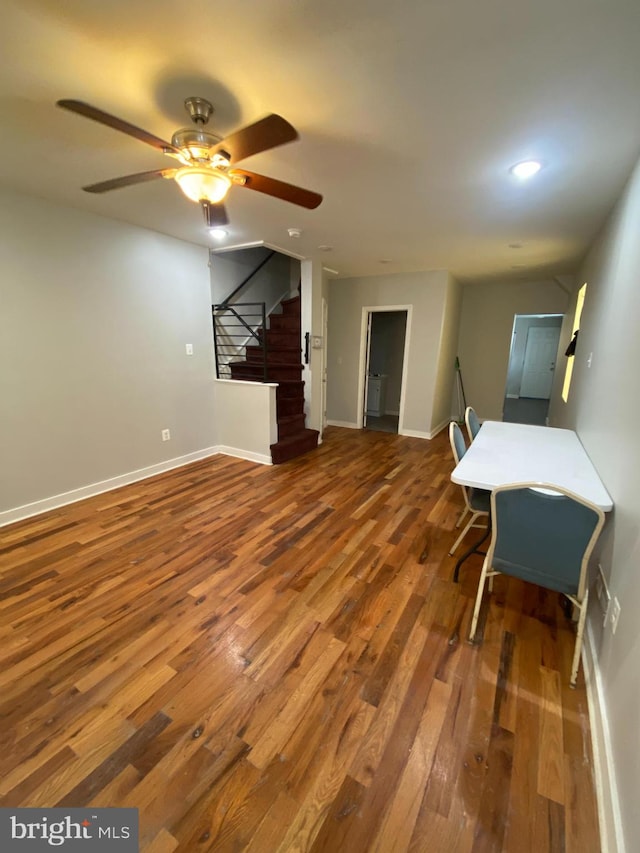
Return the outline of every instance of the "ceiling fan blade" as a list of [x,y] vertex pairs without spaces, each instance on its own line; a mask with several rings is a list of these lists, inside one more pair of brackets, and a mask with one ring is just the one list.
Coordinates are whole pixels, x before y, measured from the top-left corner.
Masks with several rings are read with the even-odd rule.
[[242,176],[245,180],[244,187],[275,197],[308,209],[316,209],[324,198],[319,194],[297,186],[242,169],[233,169],[228,173],[232,176]]
[[153,170],[129,175],[86,186],[81,189],[90,193],[101,193],[120,188],[146,182],[160,178],[173,178],[178,169],[165,169],[163,170]]
[[298,133],[292,125],[277,114],[271,114],[257,122],[239,130],[222,140],[217,149],[225,151],[230,155],[231,162],[236,162],[255,154],[298,139]]
[[228,224],[229,220],[224,205],[221,203],[214,204],[204,200],[200,201],[206,223],[208,228],[220,227]]
[[124,133],[157,149],[164,153],[168,151],[178,153],[177,149],[169,143],[119,118],[81,101],[70,99],[57,100],[58,106]]

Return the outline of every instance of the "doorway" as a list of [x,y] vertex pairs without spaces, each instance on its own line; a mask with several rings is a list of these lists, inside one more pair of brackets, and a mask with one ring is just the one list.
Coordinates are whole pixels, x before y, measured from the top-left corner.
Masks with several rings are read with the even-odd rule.
[[400,433],[402,426],[402,416],[404,396],[404,379],[407,342],[408,309],[404,308],[386,307],[366,309],[366,342],[363,374],[361,384],[363,390],[362,401],[362,426],[370,430],[394,433]]
[[323,337],[322,358],[321,391],[321,422],[322,426],[321,433],[323,433],[327,425],[327,352],[328,330],[328,302],[326,298],[322,296],[322,333]]
[[503,409],[503,421],[540,425],[548,425],[548,412],[554,376],[563,315],[515,315],[512,333],[510,354]]

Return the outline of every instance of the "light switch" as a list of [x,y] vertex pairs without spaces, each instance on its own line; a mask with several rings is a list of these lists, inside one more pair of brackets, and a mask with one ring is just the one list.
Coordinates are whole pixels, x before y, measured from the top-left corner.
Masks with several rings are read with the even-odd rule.
[[193,345],[189,343],[185,345],[185,348],[186,354],[190,356],[193,355]]

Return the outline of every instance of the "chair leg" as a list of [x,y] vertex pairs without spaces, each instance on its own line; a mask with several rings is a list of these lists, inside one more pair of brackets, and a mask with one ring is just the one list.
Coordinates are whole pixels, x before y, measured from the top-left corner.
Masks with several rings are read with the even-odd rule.
[[582,643],[587,610],[588,598],[588,591],[585,591],[584,599],[580,604],[580,614],[577,625],[577,632],[571,671],[570,688],[576,688],[577,674],[579,668]]
[[452,556],[455,552],[458,546],[465,536],[470,529],[475,526],[474,522],[485,513],[474,512],[471,517],[471,518],[457,539],[452,547],[449,552],[449,556]]
[[466,505],[463,509],[455,526],[457,528],[459,528],[462,522],[466,515],[469,511],[469,509]]
[[469,636],[469,641],[474,642],[477,625],[484,589],[485,582],[488,569],[488,561],[486,558],[483,562],[474,609]]

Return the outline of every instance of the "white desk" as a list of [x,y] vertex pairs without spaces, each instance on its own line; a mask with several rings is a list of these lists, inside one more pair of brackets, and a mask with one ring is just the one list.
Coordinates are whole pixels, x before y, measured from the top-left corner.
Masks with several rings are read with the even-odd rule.
[[451,476],[452,481],[458,484],[489,490],[508,483],[527,482],[533,481],[561,486],[592,502],[606,512],[613,508],[613,503],[576,433],[570,430],[521,424],[486,421]]

